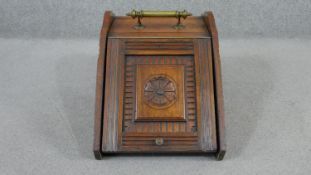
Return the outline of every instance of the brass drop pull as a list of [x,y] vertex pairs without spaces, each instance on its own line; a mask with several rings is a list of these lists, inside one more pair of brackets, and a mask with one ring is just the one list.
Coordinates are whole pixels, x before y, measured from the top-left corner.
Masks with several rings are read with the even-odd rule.
[[155,140],[155,144],[159,146],[163,145],[164,143],[164,139],[162,138],[156,138]]
[[174,17],[178,19],[178,20],[177,24],[172,27],[175,29],[181,29],[185,28],[185,26],[181,24],[181,18],[185,19],[189,16],[191,16],[193,15],[185,10],[183,11],[144,11],[142,10],[140,11],[133,10],[125,15],[130,16],[134,19],[137,18],[138,18],[137,24],[133,27],[136,29],[142,29],[146,27],[141,23],[141,19],[144,17]]

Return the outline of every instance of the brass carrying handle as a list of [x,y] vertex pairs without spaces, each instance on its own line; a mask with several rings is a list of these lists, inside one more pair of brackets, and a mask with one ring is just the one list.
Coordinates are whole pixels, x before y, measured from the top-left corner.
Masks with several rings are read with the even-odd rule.
[[138,18],[137,24],[133,27],[136,29],[142,29],[146,27],[141,23],[141,19],[144,17],[174,17],[178,19],[178,20],[177,24],[173,26],[173,28],[178,29],[183,29],[185,26],[181,24],[181,18],[185,19],[189,16],[191,16],[193,15],[185,10],[181,11],[144,11],[142,10],[140,11],[133,10],[125,15],[130,16],[134,19],[137,18]]

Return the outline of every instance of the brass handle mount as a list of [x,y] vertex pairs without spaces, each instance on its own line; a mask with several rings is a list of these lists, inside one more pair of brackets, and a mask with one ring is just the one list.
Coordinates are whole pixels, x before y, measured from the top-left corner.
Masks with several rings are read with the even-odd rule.
[[191,16],[193,15],[185,10],[181,11],[142,11],[144,10],[139,11],[133,10],[125,15],[130,16],[134,19],[137,18],[138,18],[137,24],[133,27],[136,29],[142,29],[146,27],[141,23],[141,19],[144,17],[174,17],[178,19],[178,20],[177,24],[172,27],[176,29],[181,29],[185,28],[185,26],[181,24],[181,18],[185,19],[189,16]]

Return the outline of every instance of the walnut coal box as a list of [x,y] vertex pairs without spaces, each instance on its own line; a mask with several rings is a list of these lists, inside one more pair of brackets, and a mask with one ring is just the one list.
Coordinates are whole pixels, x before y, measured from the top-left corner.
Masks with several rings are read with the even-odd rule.
[[186,11],[133,11],[124,16],[115,16],[109,11],[105,12],[100,38],[100,46],[97,70],[94,145],[93,149],[96,159],[100,159],[106,155],[121,153],[152,153],[173,154],[186,153],[206,155],[215,155],[218,160],[222,160],[226,151],[224,128],[224,116],[219,47],[217,30],[212,12],[206,12],[201,16],[194,17]]

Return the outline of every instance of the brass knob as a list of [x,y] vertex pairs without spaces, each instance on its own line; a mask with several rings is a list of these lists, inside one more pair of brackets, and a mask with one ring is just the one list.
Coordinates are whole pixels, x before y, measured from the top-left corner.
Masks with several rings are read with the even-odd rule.
[[155,144],[159,146],[163,145],[164,143],[164,139],[162,138],[156,138],[155,140]]

